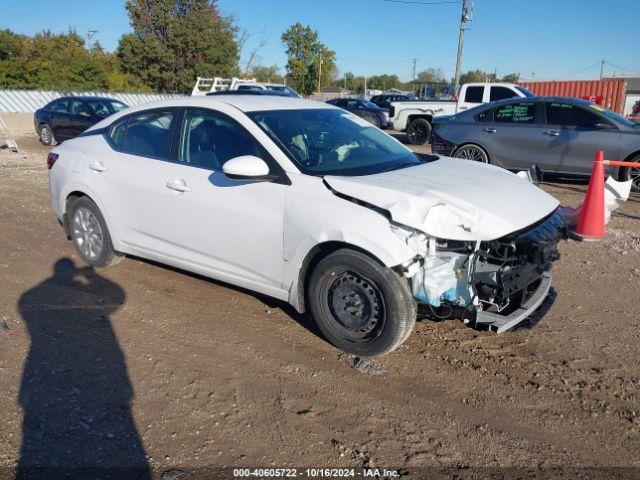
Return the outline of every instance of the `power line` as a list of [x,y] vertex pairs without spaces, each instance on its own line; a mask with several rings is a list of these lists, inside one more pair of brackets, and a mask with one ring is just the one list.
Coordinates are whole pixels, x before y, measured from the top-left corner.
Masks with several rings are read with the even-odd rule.
[[598,62],[571,73],[557,77],[556,78],[556,79],[560,79],[569,77],[593,68],[602,64],[599,60]]

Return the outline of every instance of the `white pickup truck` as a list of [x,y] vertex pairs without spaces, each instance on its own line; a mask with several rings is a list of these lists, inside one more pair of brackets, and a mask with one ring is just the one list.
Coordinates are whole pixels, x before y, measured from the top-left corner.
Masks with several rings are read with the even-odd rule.
[[533,94],[521,86],[509,83],[468,83],[462,85],[457,100],[428,100],[392,102],[389,113],[390,121],[394,130],[405,131],[409,142],[413,144],[423,144],[428,141],[431,131],[431,121],[435,116],[452,115],[460,111],[490,102],[515,97],[533,97]]

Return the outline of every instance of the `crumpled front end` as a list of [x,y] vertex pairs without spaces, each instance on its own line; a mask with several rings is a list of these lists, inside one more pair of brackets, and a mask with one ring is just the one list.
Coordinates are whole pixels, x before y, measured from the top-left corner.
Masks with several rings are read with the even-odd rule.
[[429,306],[436,315],[441,316],[445,312],[451,315],[455,309],[461,310],[463,319],[477,326],[484,326],[497,333],[507,330],[528,317],[542,302],[549,291],[551,280],[550,272],[553,262],[559,258],[557,246],[560,240],[567,238],[567,225],[559,209],[545,218],[526,228],[492,241],[449,241],[427,237],[424,256],[405,266],[405,275],[410,278],[414,295],[418,301]]

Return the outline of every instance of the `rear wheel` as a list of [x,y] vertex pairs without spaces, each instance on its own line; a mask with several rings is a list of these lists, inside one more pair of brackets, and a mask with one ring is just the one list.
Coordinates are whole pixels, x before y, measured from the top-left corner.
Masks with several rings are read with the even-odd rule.
[[408,140],[411,144],[418,145],[422,145],[428,141],[431,133],[431,125],[427,119],[421,118],[417,118],[412,120],[411,120],[406,129],[406,135]]
[[346,249],[341,249],[329,255],[319,262],[311,275],[308,294],[311,312],[319,328],[327,340],[335,346],[347,352],[361,356],[376,356],[388,353],[398,347],[406,339],[413,329],[416,318],[416,304],[406,280],[396,272],[381,265],[363,253]]
[[42,144],[47,146],[51,145],[56,142],[52,131],[50,127],[46,124],[41,124],[38,129],[38,133],[39,139]]
[[618,181],[626,181],[630,179],[632,180],[632,190],[636,191],[636,192],[640,191],[640,155],[637,155],[627,161],[638,163],[638,167],[624,167],[620,168],[618,175]]
[[489,163],[489,158],[487,152],[479,146],[472,144],[468,144],[460,147],[454,152],[453,157],[468,160],[475,161],[483,163]]
[[103,267],[118,263],[123,257],[114,250],[105,221],[97,205],[87,197],[79,197],[70,206],[68,215],[72,240],[76,251],[83,261],[94,267]]

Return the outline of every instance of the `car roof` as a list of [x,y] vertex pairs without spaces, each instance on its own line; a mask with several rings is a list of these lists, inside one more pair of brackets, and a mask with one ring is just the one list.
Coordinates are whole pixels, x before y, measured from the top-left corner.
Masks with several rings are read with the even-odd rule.
[[244,112],[251,112],[277,110],[320,109],[334,109],[338,108],[326,103],[285,96],[271,95],[259,95],[230,94],[226,95],[196,96],[190,96],[171,98],[144,104],[129,108],[109,117],[115,118],[135,112],[161,108],[174,107],[194,107],[215,108],[216,105],[225,104],[230,105]]
[[63,96],[52,100],[50,103],[54,101],[61,100],[75,99],[88,100],[99,100],[116,101],[122,103],[122,101],[111,97],[98,96],[82,95],[66,95],[68,96]]

